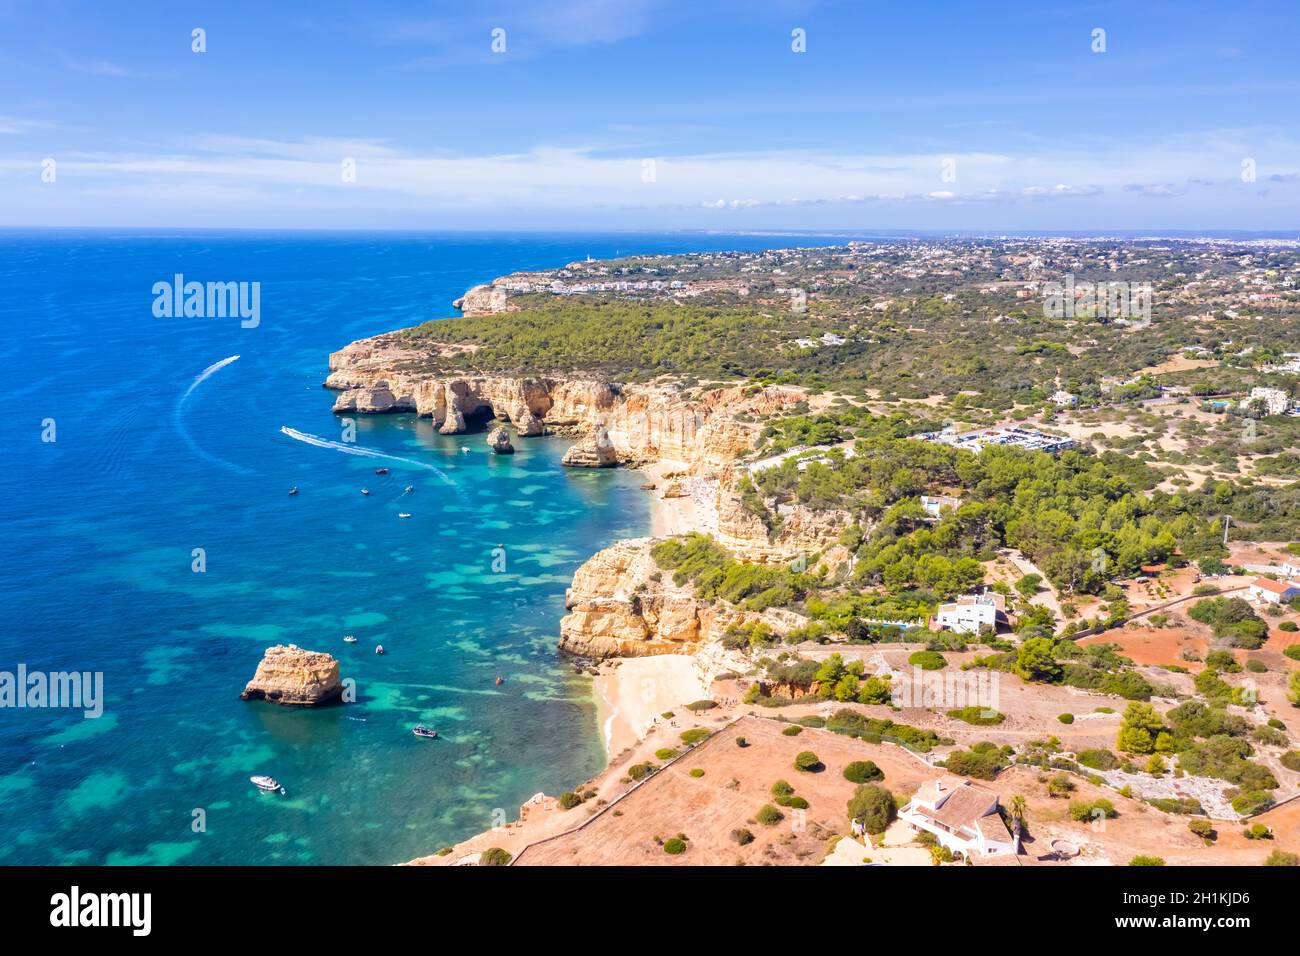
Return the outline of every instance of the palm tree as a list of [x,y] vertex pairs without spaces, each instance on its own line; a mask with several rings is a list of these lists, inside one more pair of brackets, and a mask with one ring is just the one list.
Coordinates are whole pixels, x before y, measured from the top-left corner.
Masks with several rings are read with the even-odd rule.
[[1023,829],[1025,825],[1027,813],[1027,806],[1025,798],[1021,794],[1016,794],[1011,798],[1009,808],[1010,815],[1015,825],[1017,830]]

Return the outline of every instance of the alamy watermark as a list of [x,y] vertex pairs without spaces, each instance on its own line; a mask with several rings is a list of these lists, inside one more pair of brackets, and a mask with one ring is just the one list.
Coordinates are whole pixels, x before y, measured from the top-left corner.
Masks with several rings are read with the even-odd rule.
[[1066,274],[1064,282],[1048,282],[1044,284],[1044,315],[1049,318],[1073,318],[1077,315],[1099,318],[1122,319],[1132,322],[1150,323],[1152,314],[1153,287],[1150,282],[1132,283],[1125,281],[1114,281],[1101,283],[1077,282],[1072,274]]
[[900,673],[891,680],[891,704],[900,708],[927,708],[960,709],[978,707],[985,716],[992,718],[997,714],[1000,696],[1000,675],[997,671],[978,670],[943,672],[928,672],[915,667],[912,674]]
[[50,708],[81,709],[85,718],[93,719],[103,715],[103,672],[29,671],[26,664],[19,663],[16,672],[0,671],[0,709]]
[[155,297],[152,308],[154,316],[160,318],[184,317],[201,318],[239,317],[241,328],[256,328],[260,323],[260,282],[209,282],[185,281],[183,274],[175,274],[173,281],[162,280],[154,284],[151,291]]

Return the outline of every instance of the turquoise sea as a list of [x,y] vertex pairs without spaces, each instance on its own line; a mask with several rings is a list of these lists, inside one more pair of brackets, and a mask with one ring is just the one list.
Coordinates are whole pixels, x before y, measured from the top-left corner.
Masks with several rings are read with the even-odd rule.
[[[0,709],[0,863],[389,864],[424,854],[516,815],[520,803],[539,790],[558,793],[604,766],[588,679],[574,675],[555,650],[564,592],[576,567],[599,547],[648,530],[648,502],[635,472],[562,470],[563,439],[517,440],[513,457],[491,457],[481,433],[444,437],[413,416],[359,418],[356,445],[393,457],[373,459],[287,437],[281,427],[336,442],[341,429],[323,382],[328,353],[358,338],[454,313],[450,302],[472,285],[513,270],[556,266],[585,256],[815,244],[780,236],[380,234],[20,231],[0,233],[0,358],[8,407],[0,428],[7,459],[0,475],[1,670],[103,672],[105,713],[95,720],[66,709]],[[300,711],[238,698],[266,646],[289,642],[334,654],[357,687],[357,703]],[[242,329],[237,318],[156,318],[151,288],[179,273],[192,280],[260,282],[260,325]],[[288,789],[285,796],[260,795],[247,780],[254,773],[273,774]],[[419,721],[439,728],[437,742],[410,735]],[[496,547],[505,549],[505,573],[491,568]],[[201,547],[207,570],[191,569]]]

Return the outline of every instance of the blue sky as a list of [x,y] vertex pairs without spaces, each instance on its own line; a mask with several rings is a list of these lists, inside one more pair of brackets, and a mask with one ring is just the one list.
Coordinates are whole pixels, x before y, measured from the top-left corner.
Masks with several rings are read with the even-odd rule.
[[[323,228],[876,229],[1082,230],[1086,229],[1300,229],[1300,73],[1293,64],[1300,5],[1294,3],[1098,2],[657,2],[651,0],[419,3],[151,3],[0,0],[0,224]],[[206,53],[191,51],[194,28],[206,30]],[[794,30],[804,30],[807,52],[792,51]],[[505,52],[492,52],[493,30],[504,30]]]

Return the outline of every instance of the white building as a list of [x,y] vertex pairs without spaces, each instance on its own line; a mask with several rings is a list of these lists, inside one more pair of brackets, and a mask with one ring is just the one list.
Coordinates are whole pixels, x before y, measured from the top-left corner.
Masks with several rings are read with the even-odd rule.
[[1002,595],[995,592],[987,592],[982,594],[962,595],[955,602],[939,605],[931,622],[935,628],[946,628],[957,633],[979,634],[984,627],[996,630],[999,622],[1005,622],[1005,601]]
[[1072,407],[1078,405],[1079,400],[1077,395],[1064,390],[1057,390],[1051,397],[1052,402],[1058,406],[1065,407]]
[[1258,401],[1263,403],[1265,414],[1270,416],[1286,414],[1290,406],[1289,397],[1284,389],[1268,387],[1253,387],[1250,393],[1248,404],[1252,404]]
[[945,776],[923,784],[908,804],[899,811],[898,817],[914,829],[933,834],[941,845],[968,858],[974,858],[1019,853],[1019,840],[1011,834],[998,811],[998,794],[965,779],[953,776]]
[[923,508],[932,518],[940,518],[944,507],[955,509],[961,505],[961,499],[953,496],[939,495],[935,496],[927,495],[922,495],[919,500]]
[[1275,604],[1287,603],[1300,595],[1300,581],[1279,581],[1266,578],[1256,578],[1249,586],[1249,593],[1254,600],[1264,603]]

